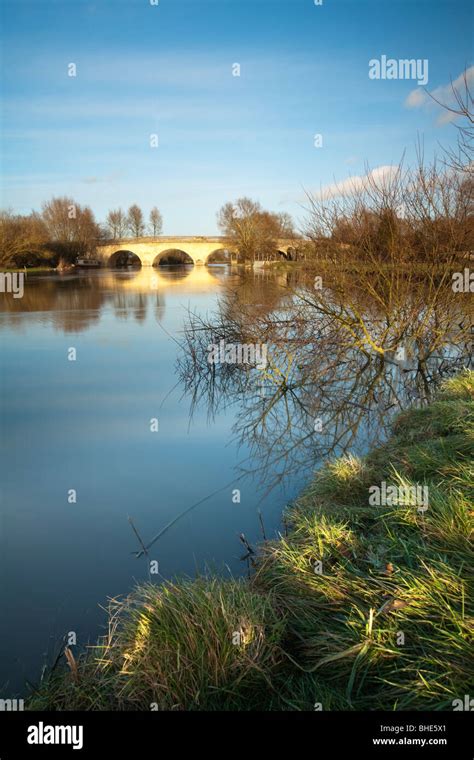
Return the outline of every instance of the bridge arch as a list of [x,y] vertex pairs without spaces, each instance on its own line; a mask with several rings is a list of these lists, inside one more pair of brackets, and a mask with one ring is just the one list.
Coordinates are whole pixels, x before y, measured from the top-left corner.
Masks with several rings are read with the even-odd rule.
[[226,248],[218,248],[208,254],[206,261],[207,264],[217,264],[230,263],[231,261],[232,252]]
[[[157,265],[171,252],[180,251],[180,257],[176,263],[184,262],[204,265],[219,260],[218,252],[230,250],[230,263],[242,263],[242,257],[232,248],[229,240],[224,237],[189,236],[151,237],[125,238],[118,240],[101,241],[97,247],[97,256],[105,265],[109,264],[115,268],[119,263],[119,268],[128,268],[133,261],[138,265],[137,260],[123,262],[117,255],[122,252],[129,252],[136,255],[140,260],[143,267]],[[290,246],[296,246],[296,253],[292,258],[298,258],[298,243],[294,240],[281,239],[275,242],[275,251],[273,255],[268,252],[262,251],[256,257],[256,264],[269,260],[282,259],[290,253]]]
[[107,261],[107,266],[113,268],[121,268],[132,267],[136,268],[142,266],[142,262],[139,256],[131,250],[125,249],[120,249],[110,255]]
[[162,265],[175,265],[179,266],[188,265],[194,265],[194,260],[187,252],[176,248],[171,248],[160,252],[154,257],[152,265],[155,267]]
[[293,246],[286,246],[286,250],[281,248],[276,251],[278,257],[285,260],[290,261],[296,260],[297,256],[297,249]]

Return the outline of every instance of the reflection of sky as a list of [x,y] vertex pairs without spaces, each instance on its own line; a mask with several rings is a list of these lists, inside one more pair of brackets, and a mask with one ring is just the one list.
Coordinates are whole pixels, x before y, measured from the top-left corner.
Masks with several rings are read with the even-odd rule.
[[[176,344],[172,339],[182,328],[186,305],[200,311],[210,311],[216,299],[217,288],[193,292],[184,288],[189,277],[167,289],[162,327],[149,307],[143,322],[128,318],[117,323],[112,306],[103,307],[99,319],[82,332],[65,334],[38,310],[17,316],[27,330],[2,329],[3,495],[0,519],[0,570],[2,578],[0,603],[4,612],[0,625],[0,685],[8,678],[20,689],[24,674],[37,678],[50,638],[74,629],[83,643],[86,637],[94,638],[104,617],[98,608],[109,596],[128,592],[134,581],[146,578],[145,562],[130,555],[138,543],[126,519],[129,514],[146,542],[150,540],[168,521],[195,502],[234,479],[236,465],[246,454],[230,443],[233,414],[228,411],[209,424],[205,408],[198,411],[189,425],[189,399],[183,399],[175,374]],[[241,505],[232,503],[231,487],[206,502],[168,531],[151,550],[150,559],[157,559],[163,576],[193,572],[207,563],[239,573],[245,569],[237,558],[243,553],[237,535],[243,530],[252,542],[261,538],[257,512],[258,497],[255,484],[243,481]],[[286,495],[276,491],[262,505],[267,532],[271,535],[277,527]],[[67,490],[77,488],[78,504],[67,504]],[[151,417],[159,418],[159,433],[148,431]],[[67,348],[76,347],[77,362],[67,362]],[[21,664],[12,665],[12,656]]]

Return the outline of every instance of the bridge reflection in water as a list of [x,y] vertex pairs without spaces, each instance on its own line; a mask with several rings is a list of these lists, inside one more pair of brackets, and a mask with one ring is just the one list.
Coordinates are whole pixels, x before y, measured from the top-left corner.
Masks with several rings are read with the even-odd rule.
[[[9,610],[7,627],[2,627],[2,642],[9,656],[0,661],[0,682],[16,693],[25,687],[25,678],[36,684],[47,650],[53,663],[64,634],[73,625],[82,644],[101,635],[107,597],[128,593],[139,580],[149,580],[147,566],[132,553],[138,546],[127,518],[129,514],[146,542],[193,503],[229,482],[245,453],[238,446],[231,431],[239,410],[230,405],[213,424],[205,406],[189,419],[190,400],[185,398],[176,372],[188,309],[195,314],[212,315],[229,282],[233,295],[239,288],[245,301],[262,305],[273,288],[266,274],[235,273],[229,266],[200,266],[181,269],[166,266],[116,270],[106,269],[28,274],[22,299],[7,294],[0,301],[2,345],[2,390],[5,399],[3,425],[8,443],[2,454],[4,467],[2,518],[23,548],[3,541],[1,559],[5,610]],[[262,532],[256,508],[264,513],[265,527],[270,536],[279,528],[281,508],[301,488],[298,482],[264,502],[253,481],[241,486],[244,497],[237,509],[229,492],[216,494],[179,522],[154,545],[149,558],[159,560],[159,572],[166,578],[207,572],[209,566],[237,576],[247,569],[241,561],[238,536],[242,531],[254,544]],[[35,583],[23,583],[24,547],[35,570]],[[80,509],[67,508],[66,495],[70,486],[78,489]],[[68,347],[77,349],[77,361],[68,361]],[[159,418],[159,432],[151,432],[150,419]]]
[[191,265],[182,267],[167,266],[120,269],[78,270],[29,276],[23,299],[6,298],[2,303],[4,321],[13,329],[22,330],[24,313],[41,313],[43,322],[48,322],[67,333],[84,332],[100,321],[106,311],[122,321],[129,319],[141,322],[149,317],[161,323],[165,313],[167,296],[174,306],[182,307],[191,299],[200,297],[215,299],[225,284],[248,294],[249,301],[261,301],[263,293],[276,288],[281,295],[286,279],[285,275],[277,275],[268,270],[256,270],[251,274],[237,271],[225,265],[216,265],[197,267]]
[[191,265],[178,267],[149,267],[125,270],[104,270],[101,274],[101,280],[105,287],[118,288],[122,290],[150,293],[178,288],[181,292],[190,294],[204,292],[216,286],[219,282],[219,276],[223,276],[224,267],[196,267]]

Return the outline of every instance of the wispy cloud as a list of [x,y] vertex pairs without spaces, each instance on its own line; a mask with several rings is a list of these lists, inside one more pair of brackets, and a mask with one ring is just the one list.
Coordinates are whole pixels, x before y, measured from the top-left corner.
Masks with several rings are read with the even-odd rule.
[[116,172],[112,172],[111,174],[102,176],[90,176],[82,178],[81,182],[85,184],[89,184],[110,183],[115,183],[123,178],[124,174],[118,171]]
[[382,188],[388,184],[396,175],[399,170],[399,166],[393,165],[382,165],[372,170],[365,175],[351,176],[339,182],[332,183],[324,186],[318,190],[310,193],[312,197],[318,200],[323,200],[350,195],[358,192],[367,188],[370,184]]
[[410,92],[405,101],[405,105],[409,108],[432,108],[436,109],[438,113],[436,122],[440,125],[446,124],[453,121],[457,118],[457,114],[443,108],[444,105],[450,108],[456,108],[457,104],[456,102],[455,91],[462,93],[466,85],[470,88],[474,87],[474,64],[462,72],[455,80],[443,85],[438,86],[430,94],[423,88],[416,88]]

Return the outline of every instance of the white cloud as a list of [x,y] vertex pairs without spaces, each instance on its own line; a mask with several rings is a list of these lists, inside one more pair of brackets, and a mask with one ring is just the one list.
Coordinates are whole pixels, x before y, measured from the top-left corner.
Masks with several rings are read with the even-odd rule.
[[399,167],[394,165],[383,165],[372,170],[365,175],[357,176],[351,176],[341,181],[324,186],[318,191],[312,192],[311,195],[316,199],[323,200],[352,194],[365,189],[370,182],[381,188],[382,188],[394,178],[399,170]]
[[405,105],[409,108],[432,107],[438,110],[437,124],[442,125],[452,122],[457,118],[456,114],[442,108],[442,104],[452,108],[457,106],[455,96],[453,90],[457,90],[462,95],[465,88],[465,81],[470,89],[474,87],[474,65],[468,68],[464,71],[453,81],[439,86],[429,93],[423,88],[416,88],[410,92],[405,101]]
[[429,97],[425,91],[425,90],[420,87],[412,90],[406,99],[405,103],[406,107],[415,108],[422,106],[429,100]]

